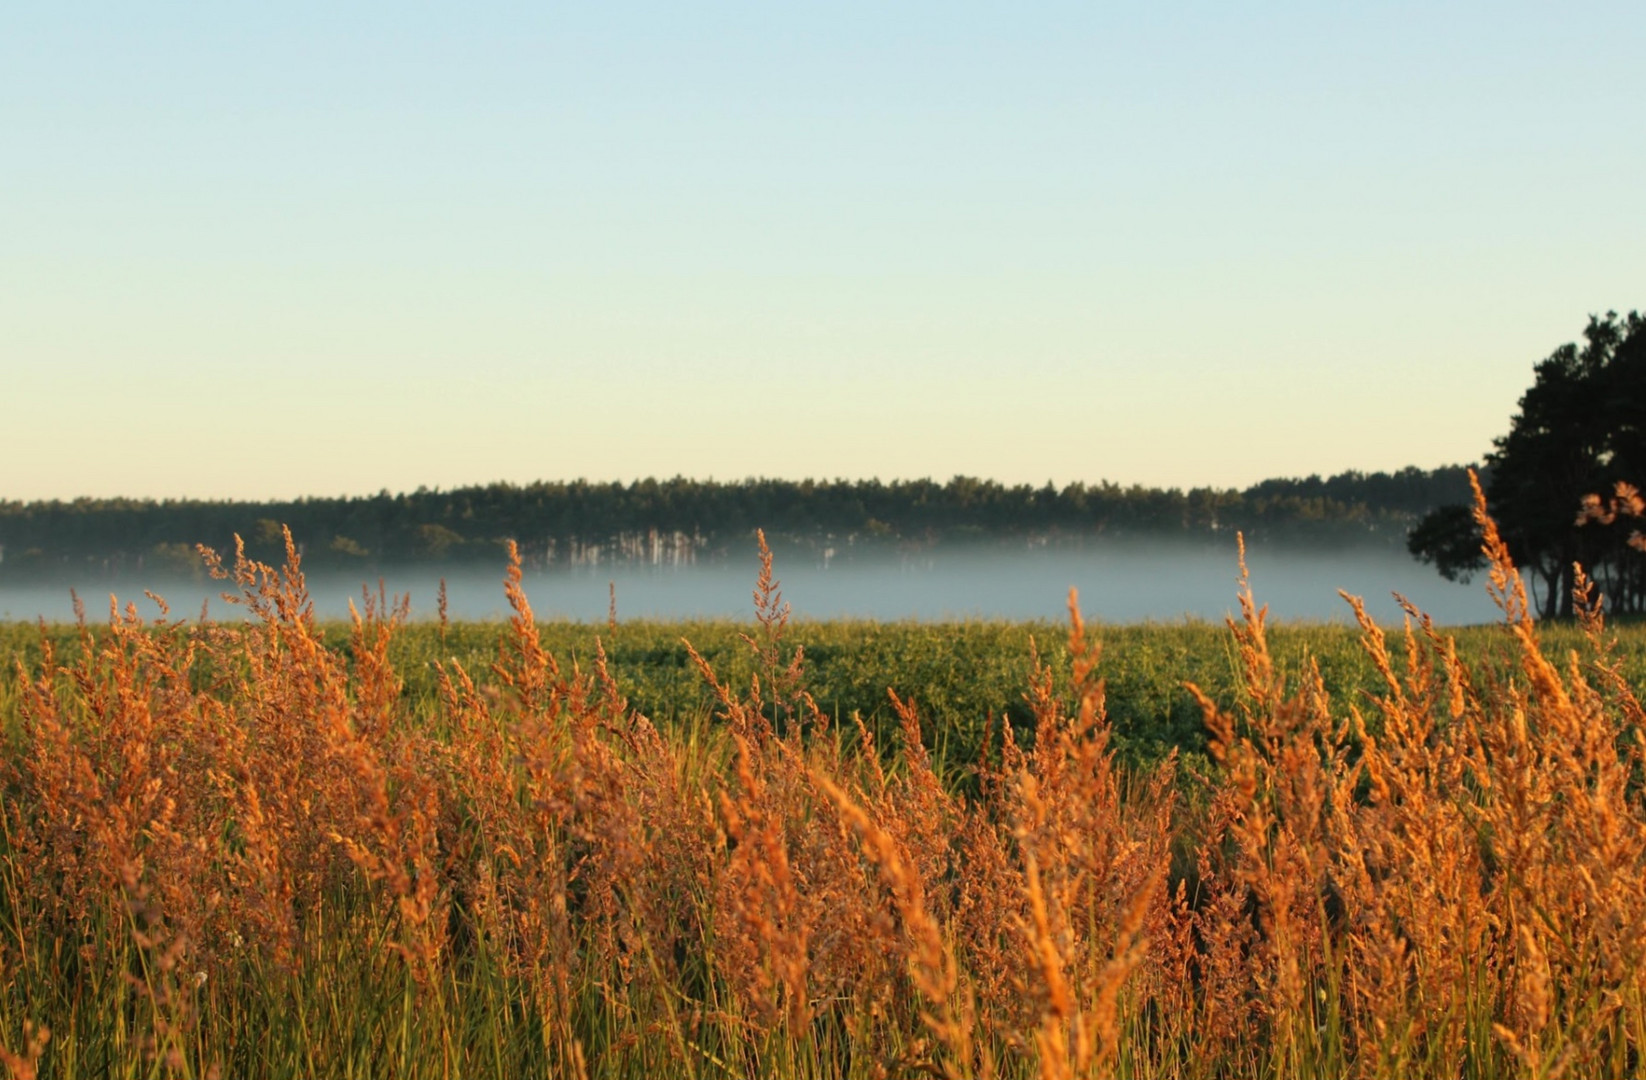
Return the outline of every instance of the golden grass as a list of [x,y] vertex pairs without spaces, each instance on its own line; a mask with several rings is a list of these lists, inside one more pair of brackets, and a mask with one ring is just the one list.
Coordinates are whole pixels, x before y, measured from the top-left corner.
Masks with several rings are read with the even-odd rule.
[[17,728],[0,763],[0,1064],[14,1079],[38,1076],[1146,1076],[1624,1076],[1638,1073],[1646,1027],[1641,960],[1646,944],[1646,715],[1613,657],[1592,590],[1583,584],[1587,652],[1546,657],[1503,545],[1481,514],[1516,671],[1468,670],[1450,639],[1414,610],[1398,649],[1360,610],[1363,648],[1383,680],[1377,695],[1334,702],[1314,666],[1289,681],[1269,653],[1265,612],[1244,589],[1233,635],[1243,692],[1232,710],[1199,693],[1217,766],[1206,776],[1121,768],[1111,745],[1098,652],[1071,594],[1067,679],[1037,661],[1024,697],[1034,716],[1032,740],[1001,729],[957,793],[923,744],[917,704],[891,694],[902,745],[886,754],[863,727],[843,732],[811,699],[767,551],[755,591],[754,676],[734,687],[693,654],[719,705],[713,719],[662,732],[625,702],[601,652],[569,670],[544,648],[513,558],[504,589],[514,612],[488,673],[442,662],[432,716],[409,710],[389,651],[407,611],[381,595],[362,597],[348,650],[328,649],[316,631],[295,550],[282,568],[211,558],[255,618],[239,624],[146,621],[118,609],[72,662],[18,666]]

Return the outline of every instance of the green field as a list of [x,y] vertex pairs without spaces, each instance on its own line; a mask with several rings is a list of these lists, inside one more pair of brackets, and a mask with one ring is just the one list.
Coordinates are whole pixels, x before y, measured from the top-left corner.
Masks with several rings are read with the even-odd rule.
[[[1023,696],[1036,649],[1061,681],[1067,676],[1066,623],[987,621],[949,623],[797,620],[789,624],[786,642],[803,648],[805,684],[826,715],[849,725],[853,712],[881,736],[897,727],[887,691],[893,690],[919,707],[925,735],[940,759],[962,766],[971,760],[991,717],[1023,729],[1031,719]],[[1106,681],[1108,712],[1120,754],[1135,764],[1150,762],[1172,747],[1196,755],[1206,746],[1200,710],[1183,684],[1194,682],[1227,708],[1235,704],[1239,677],[1233,638],[1222,623],[1180,621],[1092,627],[1104,646],[1098,672]],[[543,645],[566,666],[591,664],[601,644],[613,676],[632,706],[665,727],[709,713],[714,697],[688,656],[687,641],[731,684],[745,687],[759,665],[742,635],[754,633],[755,624],[720,620],[677,622],[630,621],[616,625],[562,622],[538,623]],[[403,681],[406,704],[418,712],[432,707],[437,661],[454,659],[483,682],[507,627],[497,622],[452,623],[445,631],[430,621],[405,626],[391,642],[390,657]],[[1270,626],[1270,644],[1281,672],[1292,676],[1312,657],[1334,701],[1351,702],[1383,688],[1354,627],[1340,624],[1280,623]],[[1513,660],[1512,643],[1499,625],[1446,629],[1457,641],[1460,658],[1473,670],[1498,670]],[[1646,685],[1646,622],[1613,625],[1624,670],[1636,686]],[[32,624],[0,623],[0,652],[29,668],[38,660],[42,630]],[[1583,646],[1581,631],[1568,623],[1539,626],[1547,654],[1559,658]],[[77,653],[79,632],[71,625],[52,625],[45,632],[65,659]],[[340,622],[321,625],[327,644],[346,654],[350,626]],[[0,701],[9,700],[18,671],[14,662],[0,674]],[[1391,649],[1400,650],[1401,630],[1389,628]]]

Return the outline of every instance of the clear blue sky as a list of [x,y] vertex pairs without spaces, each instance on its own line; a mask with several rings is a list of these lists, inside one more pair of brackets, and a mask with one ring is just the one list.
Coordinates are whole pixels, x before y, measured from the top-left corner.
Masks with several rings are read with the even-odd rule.
[[0,15],[0,497],[332,494],[530,478],[982,475],[1006,480],[1242,484],[1267,476],[1474,460],[1502,430],[1538,359],[1608,307],[1646,306],[1646,4],[965,4],[938,4],[10,4]]

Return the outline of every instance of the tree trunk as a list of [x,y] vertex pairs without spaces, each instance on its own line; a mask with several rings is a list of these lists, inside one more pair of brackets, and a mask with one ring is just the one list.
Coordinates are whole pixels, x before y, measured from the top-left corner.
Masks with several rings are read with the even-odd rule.
[[1541,603],[1540,619],[1553,619],[1556,615],[1558,609],[1559,579],[1558,569],[1539,565],[1537,572],[1544,582],[1544,593]]

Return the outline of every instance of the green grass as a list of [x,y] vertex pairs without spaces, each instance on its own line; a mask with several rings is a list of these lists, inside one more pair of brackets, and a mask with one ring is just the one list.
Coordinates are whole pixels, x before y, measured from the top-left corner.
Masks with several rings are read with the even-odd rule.
[[[959,768],[974,758],[990,717],[1022,728],[1029,716],[1023,697],[1035,648],[1063,678],[1067,625],[1055,622],[980,621],[936,623],[841,620],[792,622],[785,641],[804,650],[805,683],[824,712],[846,724],[858,713],[884,747],[896,725],[887,694],[889,687],[918,704],[928,741],[940,760]],[[1093,627],[1105,646],[1100,672],[1107,682],[1109,714],[1121,754],[1135,762],[1151,761],[1172,748],[1192,756],[1205,748],[1201,715],[1183,683],[1194,682],[1222,704],[1233,705],[1238,684],[1233,640],[1222,623],[1181,621]],[[632,621],[617,625],[563,622],[539,623],[544,646],[565,665],[593,665],[598,641],[605,649],[611,671],[632,706],[666,727],[700,717],[713,708],[713,695],[687,654],[688,640],[730,685],[745,687],[757,670],[753,652],[740,635],[754,633],[754,624],[717,620],[674,622]],[[395,638],[391,653],[415,711],[432,705],[437,662],[455,660],[476,676],[487,674],[505,626],[495,622],[452,623],[444,635],[434,623],[414,623]],[[1271,628],[1270,643],[1278,665],[1295,673],[1312,657],[1335,701],[1351,702],[1379,688],[1377,677],[1360,644],[1358,628],[1330,623],[1280,623]],[[1491,625],[1451,629],[1461,657],[1471,669],[1497,670],[1511,653],[1503,630]],[[1636,686],[1646,685],[1646,621],[1615,627],[1625,671]],[[41,630],[30,624],[0,623],[0,654],[30,667],[38,661]],[[1581,646],[1581,632],[1570,624],[1544,624],[1539,631],[1553,659]],[[45,630],[63,659],[78,652],[76,628],[55,624]],[[0,718],[10,714],[17,676],[15,662],[0,672]],[[346,646],[350,627],[345,622],[324,625],[328,645]],[[1399,629],[1391,629],[1391,646],[1400,657]]]

